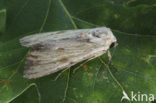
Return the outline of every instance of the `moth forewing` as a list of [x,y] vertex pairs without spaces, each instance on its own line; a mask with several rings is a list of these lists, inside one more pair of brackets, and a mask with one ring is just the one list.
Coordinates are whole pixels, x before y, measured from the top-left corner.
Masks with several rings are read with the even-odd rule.
[[29,52],[27,57],[26,62],[24,73],[24,77],[29,79],[42,77],[43,76],[51,74],[74,65],[79,62],[84,60],[89,59],[95,58],[103,54],[108,50],[112,43],[114,43],[117,41],[115,37],[109,28],[104,27],[101,27],[97,28],[88,29],[70,30],[59,31],[53,32],[43,33],[27,36],[25,37],[20,39],[21,46],[22,45],[28,47],[32,47],[32,48]]

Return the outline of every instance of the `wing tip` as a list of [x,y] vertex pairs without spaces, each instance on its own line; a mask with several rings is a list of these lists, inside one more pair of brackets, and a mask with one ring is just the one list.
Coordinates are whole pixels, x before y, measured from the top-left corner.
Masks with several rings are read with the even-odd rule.
[[30,73],[26,73],[28,72],[25,70],[23,76],[23,78],[30,79],[36,79],[37,77]]
[[24,71],[23,78],[30,79],[36,79],[42,77],[42,75],[33,74],[27,73],[25,72],[27,71]]
[[24,78],[29,79],[33,79],[29,76],[24,74],[23,77]]
[[19,41],[22,46],[30,47],[29,46],[30,41],[29,43],[25,38],[21,38]]
[[23,78],[28,79],[36,79],[36,77],[25,74],[24,73]]

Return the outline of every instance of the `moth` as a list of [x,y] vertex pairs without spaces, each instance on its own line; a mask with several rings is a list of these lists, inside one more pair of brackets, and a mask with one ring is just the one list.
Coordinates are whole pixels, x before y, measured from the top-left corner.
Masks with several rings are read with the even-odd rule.
[[24,77],[30,79],[42,77],[56,72],[72,66],[84,60],[91,59],[93,59],[107,52],[107,51],[110,47],[114,46],[117,41],[116,37],[115,37],[110,29],[106,27],[101,27],[97,28],[87,29],[67,30],[57,31],[53,32],[41,33],[24,37],[20,39],[21,46],[29,47],[33,48],[28,52],[28,56],[26,58],[25,68],[24,73]]

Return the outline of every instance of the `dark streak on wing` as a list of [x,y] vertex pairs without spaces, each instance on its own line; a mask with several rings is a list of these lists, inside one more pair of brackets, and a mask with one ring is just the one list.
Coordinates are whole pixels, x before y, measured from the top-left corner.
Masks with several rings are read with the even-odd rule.
[[61,57],[60,61],[63,62],[67,61],[68,59],[68,57],[64,56],[62,57]]
[[31,56],[28,56],[33,58],[34,59],[29,59],[27,56],[26,64],[25,62],[26,66],[25,68],[30,68],[31,66],[38,65],[40,61],[41,60],[34,60],[36,61],[32,60],[35,59]]
[[45,47],[40,43],[36,44],[32,47],[33,52],[34,51],[37,50],[35,51],[43,50]]
[[31,60],[27,60],[26,63],[26,68],[30,67],[30,66],[34,65],[34,62]]
[[[34,45],[32,45],[32,51],[43,51],[53,49],[49,46],[51,46],[51,43],[50,45],[46,43],[47,44],[40,42],[42,43],[38,43]],[[54,46],[53,44],[52,46]]]
[[59,48],[56,50],[60,51],[64,51],[66,49],[64,48]]
[[30,57],[37,59],[39,57],[36,55],[32,55],[34,54],[29,53]]

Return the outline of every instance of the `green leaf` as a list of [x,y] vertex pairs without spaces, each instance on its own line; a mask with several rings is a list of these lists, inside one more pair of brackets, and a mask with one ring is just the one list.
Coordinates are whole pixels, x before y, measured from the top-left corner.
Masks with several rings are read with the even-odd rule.
[[66,0],[64,1],[68,8],[68,9],[72,16],[77,17],[80,19],[82,19],[96,25],[103,26],[107,26],[111,28],[112,29],[119,30],[123,32],[137,34],[151,35],[155,35],[156,31],[156,14],[155,16],[156,7],[154,6],[146,6],[142,5],[134,7],[132,7],[116,4],[114,2],[110,3],[105,2],[101,0],[95,0],[92,2],[90,2],[86,0]]
[[[18,98],[13,101],[11,101],[10,103],[21,103],[22,102],[22,103],[37,103],[40,102],[40,94],[39,92],[38,89],[36,89],[37,87],[36,84],[32,84],[30,88],[29,87],[27,91],[25,91],[23,94],[20,95]],[[23,99],[23,98],[27,98],[27,100]],[[36,88],[35,87],[36,87]]]
[[4,9],[0,10],[0,31],[2,34],[5,30],[6,18],[6,11],[7,10]]
[[140,5],[148,5],[151,6],[149,5],[153,6],[156,5],[156,1],[154,0],[150,0],[150,3],[149,0],[130,0],[127,4],[132,7]]
[[[131,93],[132,91],[137,94],[152,94],[156,96],[156,64],[155,66],[156,58],[156,18],[156,11],[155,2],[151,0],[147,4],[147,0],[127,0],[123,1],[119,0],[78,0],[9,0],[0,0],[0,8],[6,8],[7,14],[5,34],[0,34],[0,103],[6,103],[10,102],[15,103],[56,103],[121,103],[121,99],[123,95],[123,90],[131,99]],[[118,46],[110,50],[113,56],[112,62],[114,66],[108,65],[108,59],[107,54],[92,60],[87,63],[74,73],[73,74],[73,69],[80,65],[82,62],[65,71],[56,81],[52,81],[60,72],[49,75],[38,79],[33,80],[23,79],[23,69],[26,55],[29,49],[21,46],[20,47],[19,38],[36,33],[68,29],[74,29],[99,27],[100,26],[106,26],[111,28],[118,41]],[[134,101],[130,102],[124,99],[122,103],[151,103],[148,101]]]

